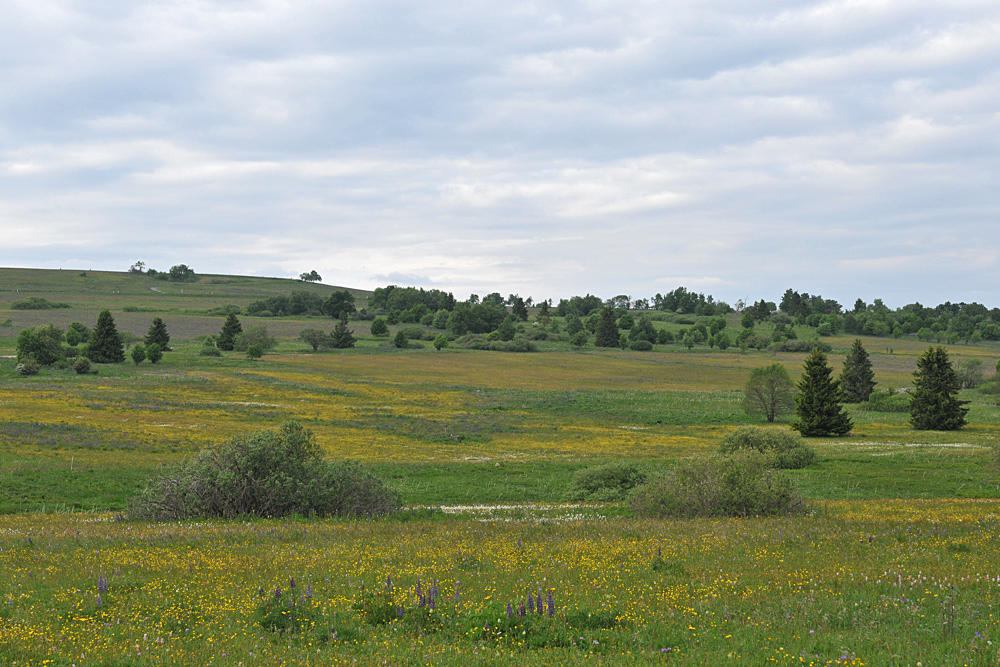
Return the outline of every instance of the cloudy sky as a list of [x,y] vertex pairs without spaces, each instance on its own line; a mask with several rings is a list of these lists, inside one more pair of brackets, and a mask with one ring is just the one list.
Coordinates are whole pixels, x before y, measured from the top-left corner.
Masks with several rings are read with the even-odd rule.
[[739,298],[777,300],[787,286],[851,304],[858,297],[898,306],[911,302],[974,301],[1000,307],[1000,5],[994,0],[878,0],[749,2],[734,0],[463,2],[296,0],[0,0],[0,266],[125,270],[136,259],[160,269],[184,262],[199,272],[291,276],[315,268],[329,284],[368,288],[395,282],[454,291],[457,297],[492,291],[544,298],[587,293],[647,297],[682,285],[733,302]]

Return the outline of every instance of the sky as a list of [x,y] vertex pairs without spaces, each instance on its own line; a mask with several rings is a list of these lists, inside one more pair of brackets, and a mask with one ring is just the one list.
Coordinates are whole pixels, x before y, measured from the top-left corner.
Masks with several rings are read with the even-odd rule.
[[993,0],[736,1],[732,0],[465,2],[294,0],[2,0],[0,32],[0,266],[125,270],[138,259],[162,271],[182,262],[198,272],[290,277],[316,269],[325,283],[367,289],[392,283],[452,291],[458,298],[491,292],[555,299],[578,294],[648,298],[681,286],[728,301],[779,300],[786,287],[852,304],[881,297],[888,306],[966,301],[1000,307],[1000,4]]

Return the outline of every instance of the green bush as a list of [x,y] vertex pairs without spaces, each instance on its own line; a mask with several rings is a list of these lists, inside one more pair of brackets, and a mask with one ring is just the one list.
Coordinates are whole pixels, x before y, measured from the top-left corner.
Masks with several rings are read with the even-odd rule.
[[312,433],[296,422],[288,421],[277,430],[262,430],[247,436],[238,436],[221,446],[207,449],[148,483],[130,502],[130,514],[142,518],[166,520],[197,516],[234,518],[247,515],[265,517],[298,513],[306,515],[379,515],[397,511],[400,505],[399,495],[357,463],[325,461]]
[[199,351],[199,356],[220,357],[222,356],[222,352],[215,344],[213,338],[207,338]]
[[[153,364],[157,363],[163,358],[163,353],[160,347],[157,343],[152,343],[145,347],[145,357]],[[134,347],[139,348],[138,344]]]
[[71,304],[60,302],[52,302],[44,298],[32,296],[25,299],[13,302],[11,308],[15,310],[36,310],[59,309],[66,309],[71,308]]
[[401,333],[408,340],[424,340],[426,339],[433,340],[434,334],[420,327],[410,326],[412,327],[405,327],[399,330],[397,336]]
[[568,501],[612,502],[625,500],[632,489],[646,482],[646,473],[633,463],[616,462],[577,471],[573,477],[566,495]]
[[782,428],[767,428],[755,426],[742,426],[726,435],[720,448],[720,453],[727,455],[739,451],[754,450],[773,457],[773,466],[779,469],[797,469],[805,467],[815,462],[816,454],[805,442],[801,435]]
[[76,361],[73,365],[73,369],[77,374],[81,375],[88,374],[91,368],[90,362],[88,358],[84,356],[79,356]]
[[639,515],[676,518],[733,516],[737,517],[764,516],[800,513],[808,508],[786,474],[774,470],[772,457],[753,450],[741,450],[728,457],[716,456],[694,458],[681,462],[671,471],[635,489],[630,498],[630,505]]
[[522,337],[517,337],[510,341],[498,340],[489,340],[488,337],[480,334],[471,334],[459,338],[456,342],[464,348],[469,349],[509,352],[533,352],[538,350],[537,344]]
[[24,357],[21,361],[16,364],[15,368],[18,373],[24,376],[36,375],[40,370],[38,365],[32,357]]
[[891,413],[909,413],[911,405],[911,397],[909,393],[903,392],[895,392],[892,388],[888,388],[884,391],[877,391],[872,393],[867,401],[861,404],[864,409],[872,412]]
[[233,343],[233,349],[241,352],[245,352],[253,345],[259,345],[266,352],[275,348],[277,344],[276,339],[268,334],[266,325],[262,324],[255,324],[247,327],[247,328],[234,336]]
[[653,349],[653,345],[648,341],[640,339],[632,341],[630,345],[630,349],[634,351],[650,351]]

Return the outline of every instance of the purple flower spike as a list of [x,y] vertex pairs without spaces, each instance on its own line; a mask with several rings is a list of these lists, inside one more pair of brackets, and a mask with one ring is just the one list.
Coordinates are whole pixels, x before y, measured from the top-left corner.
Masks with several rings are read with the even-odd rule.
[[421,597],[422,593],[422,589],[421,582],[419,577],[419,575],[417,579],[416,590],[416,595]]
[[385,587],[388,592],[392,592],[394,590],[393,588],[393,584],[391,580],[391,576],[387,575],[386,583]]
[[98,594],[96,598],[96,602],[97,606],[102,606],[102,599],[100,594]]
[[541,592],[540,589],[537,593],[536,602],[537,602],[536,607],[536,611],[540,616],[544,612]]
[[510,603],[508,603],[506,608],[507,618],[509,619],[513,617],[514,615],[513,609]]
[[291,588],[295,588],[296,586],[296,584],[293,576],[292,578],[291,576],[289,586]]
[[99,594],[103,594],[107,592],[108,588],[108,582],[106,577],[102,572],[99,576],[98,585],[98,590]]
[[527,599],[527,611],[530,613],[534,613],[534,607],[535,609],[534,600],[530,592]]
[[522,603],[519,608],[519,612],[518,612],[520,617],[526,617],[527,614],[524,603]]
[[282,593],[280,587],[280,585],[277,585],[274,594],[275,599],[279,599],[280,598]]
[[549,589],[547,593],[547,603],[548,613],[549,617],[554,617],[555,613],[554,600],[552,589]]
[[430,598],[433,602],[438,596],[438,590],[437,581],[433,580],[430,592]]
[[305,597],[311,599],[313,594],[311,586],[311,583],[309,583],[306,590]]

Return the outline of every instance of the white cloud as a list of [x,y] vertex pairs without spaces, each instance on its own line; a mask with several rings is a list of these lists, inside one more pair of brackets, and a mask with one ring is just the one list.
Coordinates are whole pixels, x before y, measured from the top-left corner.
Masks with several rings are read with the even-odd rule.
[[552,0],[519,3],[289,2],[276,0],[87,5],[60,0],[8,3],[0,34],[0,264],[65,266],[70,259],[121,269],[139,258],[163,267],[181,261],[207,272],[317,269],[330,282],[372,288],[382,277],[406,277],[460,293],[500,290],[545,297],[582,293],[647,295],[683,284],[725,298],[775,298],[789,285],[843,301],[880,296],[890,303],[980,299],[998,306],[999,252],[1000,10],[993,1],[784,0],[765,7],[718,1],[571,4]]

